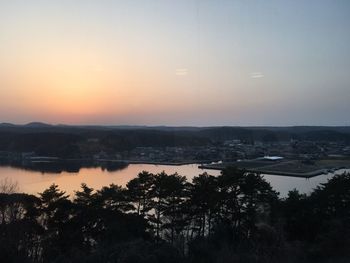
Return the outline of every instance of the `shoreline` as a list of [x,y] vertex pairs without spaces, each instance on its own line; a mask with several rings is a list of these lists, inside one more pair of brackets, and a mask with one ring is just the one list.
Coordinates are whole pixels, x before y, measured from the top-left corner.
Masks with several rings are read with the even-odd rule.
[[[313,171],[301,173],[296,172],[278,171],[268,170],[264,170],[264,167],[261,167],[261,169],[257,168],[253,169],[244,169],[245,171],[255,173],[278,176],[289,177],[303,178],[307,179],[315,177],[321,175],[329,173],[334,173],[340,170],[345,169],[350,169],[350,167],[335,167],[331,169],[326,168],[318,169]],[[222,167],[210,165],[201,165],[197,168],[201,169],[214,170],[222,170],[226,167],[220,166]]]
[[[91,159],[87,158],[75,159],[62,159],[55,157],[48,157],[42,156],[40,157],[36,157],[32,159],[23,160],[22,162],[1,162],[0,166],[8,166],[21,169],[45,172],[51,172],[55,173],[63,171],[72,172],[77,172],[80,168],[99,167],[104,168],[110,171],[119,170],[124,168],[131,164],[160,165],[171,166],[194,165],[198,165],[198,169],[207,170],[223,170],[227,165],[220,163],[212,163],[218,160],[201,160],[179,161],[175,162],[169,161],[156,161],[134,160],[99,159]],[[278,176],[304,178],[306,179],[329,173],[333,173],[342,169],[350,169],[350,165],[338,166],[340,165],[332,167],[326,166],[315,167],[315,170],[301,172],[272,169],[276,165],[267,165],[259,167],[252,167],[248,168],[236,166],[241,169],[243,169],[248,172]]]

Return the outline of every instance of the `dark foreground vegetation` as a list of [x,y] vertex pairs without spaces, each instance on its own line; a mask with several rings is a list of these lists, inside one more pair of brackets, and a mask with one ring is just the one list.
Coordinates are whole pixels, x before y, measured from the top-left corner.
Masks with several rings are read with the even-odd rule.
[[162,173],[155,175],[143,171],[124,188],[113,184],[96,191],[83,184],[81,190],[76,192],[75,197],[69,197],[54,184],[37,196],[15,193],[11,185],[2,184],[0,198],[0,250],[1,262],[199,262],[350,262],[350,174],[337,175],[316,189],[308,196],[300,194],[295,190],[290,192],[287,198],[279,200],[278,195],[260,175],[249,173],[233,168],[228,168],[222,172],[221,176],[215,177],[205,174],[195,177],[191,183],[186,181],[185,177],[175,174],[169,175]]

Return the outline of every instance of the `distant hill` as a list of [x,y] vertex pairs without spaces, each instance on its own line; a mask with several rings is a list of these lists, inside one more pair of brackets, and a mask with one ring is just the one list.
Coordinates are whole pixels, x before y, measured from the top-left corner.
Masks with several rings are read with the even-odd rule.
[[52,125],[46,123],[38,122],[30,122],[30,123],[23,125],[26,127],[38,128],[47,127],[51,127]]
[[185,146],[207,146],[221,143],[227,140],[238,139],[250,143],[257,141],[271,142],[288,141],[292,139],[312,141],[345,141],[350,143],[350,127],[315,127],[311,126],[289,127],[200,127],[134,126],[86,126],[54,125],[38,122],[34,122],[24,125],[15,125],[7,123],[0,124],[0,151],[23,152],[34,152],[40,155],[51,156],[74,157],[90,156],[101,151],[109,153],[134,149],[136,147],[162,147]]
[[12,127],[17,126],[11,123],[0,123],[0,127]]

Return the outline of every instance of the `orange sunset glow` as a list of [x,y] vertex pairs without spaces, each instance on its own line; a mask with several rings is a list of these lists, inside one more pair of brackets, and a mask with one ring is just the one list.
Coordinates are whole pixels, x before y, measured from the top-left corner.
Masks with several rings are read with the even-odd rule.
[[[138,4],[109,2],[104,4],[93,1],[84,4],[77,2],[61,1],[31,3],[23,1],[5,1],[0,4],[1,43],[0,50],[0,90],[1,94],[0,117],[4,122],[25,123],[32,121],[74,124],[225,125],[275,125],[298,124],[345,124],[347,119],[340,113],[348,105],[346,85],[347,81],[348,55],[346,15],[343,11],[325,13],[326,8],[319,10],[320,14],[308,19],[307,12],[313,8],[305,5],[305,12],[296,13],[296,19],[291,15],[298,7],[290,4],[289,8],[278,4],[271,11],[270,6],[223,2],[219,4],[196,1],[179,1],[171,5],[154,1]],[[321,104],[329,104],[333,110],[324,109]],[[329,95],[328,86],[332,86],[332,100]]]

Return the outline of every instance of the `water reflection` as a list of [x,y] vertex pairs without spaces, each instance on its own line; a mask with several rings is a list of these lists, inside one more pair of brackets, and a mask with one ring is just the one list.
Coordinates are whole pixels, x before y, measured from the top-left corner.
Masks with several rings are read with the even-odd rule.
[[[327,173],[329,174],[324,174],[310,178],[306,178],[290,177],[274,175],[263,175],[266,180],[269,181],[274,189],[279,192],[281,197],[286,197],[289,191],[295,189],[299,190],[302,193],[310,194],[312,190],[316,188],[319,184],[327,182],[327,180],[334,176],[334,173]],[[340,170],[335,173],[340,173],[346,170]]]
[[40,160],[42,161],[36,161],[13,163],[9,164],[8,166],[31,171],[36,171],[44,173],[60,173],[64,172],[73,173],[79,173],[80,169],[85,168],[96,168],[101,167],[102,170],[106,170],[110,172],[119,170],[123,169],[128,166],[128,163],[120,161],[102,161],[94,162],[90,160],[75,160],[77,161],[71,160],[67,161],[63,160],[53,161],[46,161]]
[[[186,176],[190,182],[193,177],[201,173],[206,172],[213,175],[219,175],[221,171],[199,169],[197,164],[183,165],[179,166],[163,165],[141,164],[131,164],[122,169],[113,170],[102,167],[79,168],[78,171],[72,172],[62,171],[58,174],[52,173],[48,173],[30,170],[26,170],[13,167],[5,166],[0,166],[0,180],[7,178],[13,181],[17,181],[22,192],[34,194],[41,192],[46,188],[53,183],[58,184],[62,190],[66,190],[70,195],[80,188],[81,183],[85,183],[89,186],[98,189],[112,183],[125,186],[127,182],[133,178],[141,171],[145,170],[153,173],[157,173],[164,171],[169,174],[177,172],[181,175]],[[281,197],[286,196],[289,190],[295,188],[304,193],[309,193],[319,184],[327,181],[333,174],[322,175],[308,179],[271,175],[263,175],[269,181],[275,190],[281,193]],[[341,170],[336,173],[340,173],[346,170]]]

